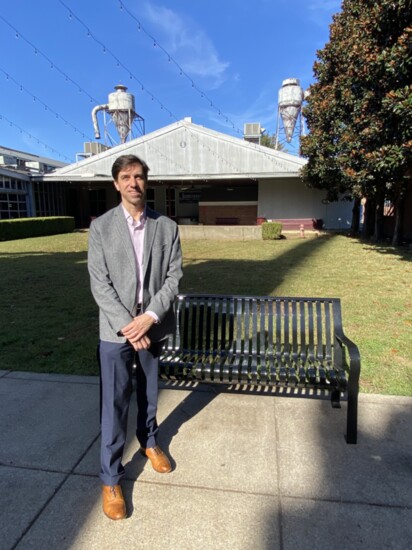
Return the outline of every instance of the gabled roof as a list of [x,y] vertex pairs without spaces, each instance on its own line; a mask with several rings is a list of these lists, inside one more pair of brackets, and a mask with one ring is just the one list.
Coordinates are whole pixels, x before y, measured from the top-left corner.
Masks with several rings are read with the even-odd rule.
[[79,179],[96,180],[111,179],[111,168],[115,159],[122,154],[134,154],[146,161],[150,168],[149,178],[157,180],[198,179],[254,178],[296,177],[301,167],[305,165],[306,161],[293,155],[268,148],[197,125],[188,120],[184,119],[143,136],[78,162],[56,170],[51,174],[44,176],[44,179],[73,180]]

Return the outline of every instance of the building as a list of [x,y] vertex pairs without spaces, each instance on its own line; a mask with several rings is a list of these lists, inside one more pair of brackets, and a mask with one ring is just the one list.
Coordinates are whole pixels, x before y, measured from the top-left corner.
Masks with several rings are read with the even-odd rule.
[[0,146],[0,219],[8,219],[41,216],[61,215],[65,213],[66,207],[64,190],[54,184],[43,182],[40,178],[33,184],[33,176],[41,176],[65,165],[64,163],[43,157]]
[[174,219],[180,224],[227,225],[256,225],[258,219],[278,220],[322,219],[326,229],[342,229],[350,227],[352,205],[348,202],[327,203],[324,191],[306,188],[299,175],[299,171],[306,161],[301,158],[194,124],[190,117],[177,122],[143,136],[50,172],[33,176],[32,181],[40,185],[55,186],[65,194],[66,214],[75,216],[77,227],[88,227],[91,219],[100,215],[118,203],[118,196],[112,184],[111,167],[115,159],[122,154],[134,154],[144,159],[150,167],[147,201],[149,205]]

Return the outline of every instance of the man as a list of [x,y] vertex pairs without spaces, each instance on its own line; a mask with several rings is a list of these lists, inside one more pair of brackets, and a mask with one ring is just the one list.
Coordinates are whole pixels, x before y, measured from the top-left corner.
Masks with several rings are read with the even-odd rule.
[[122,203],[92,222],[90,227],[88,261],[92,293],[99,308],[100,356],[102,395],[101,424],[101,465],[100,478],[102,482],[103,512],[113,520],[126,518],[126,507],[119,482],[124,474],[122,458],[126,437],[128,408],[132,389],[132,369],[135,362],[137,366],[137,402],[138,406],[136,435],[140,445],[140,451],[151,460],[153,468],[160,473],[171,472],[171,464],[156,442],[158,428],[156,419],[158,390],[158,361],[162,340],[173,331],[175,322],[173,306],[182,274],[182,258],[177,223],[145,206],[148,166],[144,161],[133,155],[125,155],[117,158],[112,167],[114,186],[120,193]]

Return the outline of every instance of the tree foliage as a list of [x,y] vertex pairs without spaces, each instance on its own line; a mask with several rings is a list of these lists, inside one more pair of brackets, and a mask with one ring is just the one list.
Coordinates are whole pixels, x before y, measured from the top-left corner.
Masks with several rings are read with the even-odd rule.
[[[330,31],[330,39],[323,49],[317,52],[317,60],[314,65],[315,83],[310,87],[308,100],[304,112],[310,133],[301,140],[301,153],[309,159],[302,176],[310,186],[327,189],[329,199],[334,200],[341,194],[351,198],[364,197],[377,207],[373,211],[383,213],[383,200],[389,199],[399,206],[407,188],[411,186],[412,143],[412,0],[343,0],[341,12],[334,16]],[[375,227],[375,237],[379,239],[383,217],[377,215]]]
[[270,134],[266,131],[264,131],[261,136],[260,141],[260,145],[266,146],[266,147],[280,151],[284,151],[284,145],[278,141],[276,144],[276,134]]

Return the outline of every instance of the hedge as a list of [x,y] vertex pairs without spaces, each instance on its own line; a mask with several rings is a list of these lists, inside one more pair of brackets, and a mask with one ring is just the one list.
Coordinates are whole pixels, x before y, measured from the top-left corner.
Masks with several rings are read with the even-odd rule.
[[18,239],[41,236],[73,232],[75,226],[75,221],[73,217],[63,216],[55,217],[43,217],[0,220],[0,241],[14,240]]
[[282,228],[282,223],[278,222],[264,222],[262,225],[262,239],[265,240],[276,240],[281,238]]

